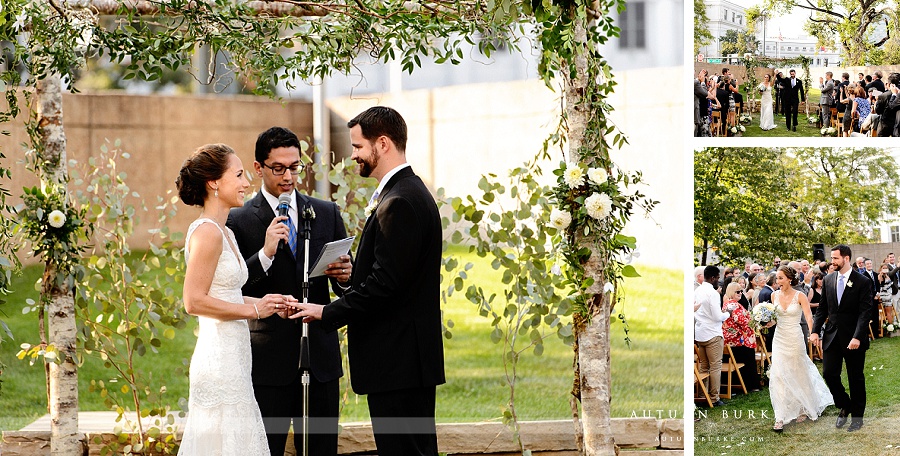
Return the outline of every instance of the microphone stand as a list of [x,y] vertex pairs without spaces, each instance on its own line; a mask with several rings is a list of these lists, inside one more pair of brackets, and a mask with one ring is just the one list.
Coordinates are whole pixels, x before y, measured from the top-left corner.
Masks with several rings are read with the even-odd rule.
[[[310,373],[310,364],[308,330],[309,325],[305,320],[302,324],[302,329],[300,361],[300,367],[302,371],[303,405],[303,440],[302,456],[308,456],[308,439],[309,431],[308,427],[309,415],[309,395]],[[301,217],[303,221],[302,234],[304,241],[304,261],[302,290],[303,304],[307,304],[308,302],[310,284],[309,279],[309,251],[311,231],[312,208],[308,205],[304,207]]]

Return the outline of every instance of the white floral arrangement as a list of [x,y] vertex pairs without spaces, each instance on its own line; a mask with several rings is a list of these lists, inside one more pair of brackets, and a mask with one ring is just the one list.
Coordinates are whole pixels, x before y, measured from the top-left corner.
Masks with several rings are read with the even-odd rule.
[[835,136],[835,135],[837,131],[834,127],[825,127],[820,130],[821,135],[824,136]]
[[763,302],[752,308],[751,316],[752,318],[750,323],[753,328],[758,329],[764,333],[769,329],[765,327],[768,323],[777,320],[777,315],[775,309],[775,305],[769,302]]
[[752,121],[752,117],[748,114],[745,113],[740,115],[739,122],[742,124],[749,125]]
[[819,118],[815,115],[811,115],[807,117],[807,120],[808,124],[814,124],[818,122]]
[[730,130],[732,134],[736,134],[740,131],[742,133],[746,131],[746,128],[742,125],[731,126]]

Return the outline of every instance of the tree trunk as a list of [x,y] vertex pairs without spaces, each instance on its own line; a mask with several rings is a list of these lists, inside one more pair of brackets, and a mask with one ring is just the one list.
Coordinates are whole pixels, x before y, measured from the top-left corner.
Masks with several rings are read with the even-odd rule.
[[[71,281],[59,279],[57,265],[48,259],[42,283],[42,294],[49,297],[47,312],[49,319],[49,341],[57,350],[57,361],[50,364],[49,380],[51,431],[51,456],[82,455],[84,451],[78,430],[78,399],[76,358],[76,328],[74,298]],[[63,127],[61,86],[58,74],[53,73],[37,81],[36,87],[38,125],[40,129],[41,143],[37,148],[40,152],[41,182],[66,193],[67,174],[66,163],[66,139]]]
[[[575,325],[578,348],[578,358],[580,377],[580,397],[582,409],[583,451],[586,456],[617,454],[617,450],[610,427],[610,389],[611,381],[610,370],[609,329],[610,303],[603,291],[603,267],[596,235],[584,236],[582,232],[577,232],[574,240],[578,248],[588,248],[593,253],[585,265],[585,277],[593,277],[594,283],[587,291],[587,308],[589,319],[582,325]],[[589,45],[584,24],[580,19],[576,19],[575,42],[584,50],[575,60],[576,76],[574,80],[566,78],[565,106],[568,126],[569,162],[577,163],[581,160],[580,151],[585,144],[586,130],[592,110],[581,104],[588,84],[588,59],[586,53]]]

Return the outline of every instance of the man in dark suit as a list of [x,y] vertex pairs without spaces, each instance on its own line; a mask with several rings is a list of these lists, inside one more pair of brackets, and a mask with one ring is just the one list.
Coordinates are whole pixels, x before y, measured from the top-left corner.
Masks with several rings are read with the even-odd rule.
[[[846,424],[848,416],[853,418],[847,431],[854,432],[862,427],[866,401],[864,363],[866,350],[869,346],[868,327],[873,311],[873,301],[872,286],[869,279],[851,268],[851,249],[845,245],[836,245],[831,252],[832,264],[838,269],[824,278],[820,306],[815,315],[810,341],[824,350],[823,377],[834,399],[835,404],[840,410],[835,426],[841,428]],[[841,369],[846,362],[850,394],[848,395],[841,381]],[[823,338],[819,341],[819,332],[824,329]]]
[[878,132],[878,137],[895,137],[900,136],[900,73],[890,73],[887,79],[886,91],[878,97],[874,108],[875,112],[881,116]]
[[[295,180],[300,164],[300,143],[296,135],[286,128],[273,127],[259,135],[256,144],[254,169],[262,181],[262,187],[255,197],[242,207],[232,210],[226,224],[234,231],[238,246],[247,263],[249,276],[242,293],[249,296],[263,296],[268,293],[282,293],[302,300],[304,249],[302,234],[304,208],[311,207],[316,216],[311,221],[310,260],[314,261],[326,242],[346,238],[346,231],[339,210],[334,203],[308,197],[295,190]],[[299,367],[302,326],[299,322],[273,317],[249,322],[253,360],[252,375],[255,396],[264,419],[271,455],[284,456],[287,433],[293,418],[295,447],[300,455],[302,448],[302,396],[301,373]],[[337,333],[325,329],[320,322],[309,324],[310,372],[309,401],[309,450],[311,455],[336,455],[337,439],[339,404],[339,379],[343,374]],[[352,271],[349,256],[344,256],[341,263],[330,264],[325,277],[310,278],[310,301],[329,301],[329,282],[338,296],[347,285]],[[288,194],[291,198],[289,217],[275,217],[281,194]]]
[[799,105],[800,101],[805,101],[805,93],[802,80],[797,78],[795,70],[791,69],[789,72],[790,77],[784,80],[783,85],[783,92],[784,102],[786,106],[786,125],[789,130],[796,131]]
[[379,183],[370,205],[373,209],[364,227],[356,255],[350,290],[339,299],[324,306],[313,304],[296,306],[300,311],[291,318],[322,319],[322,324],[333,330],[347,324],[348,346],[352,388],[359,394],[366,394],[378,453],[382,456],[438,455],[434,415],[436,386],[445,383],[439,297],[442,228],[434,199],[422,181],[407,164],[405,152],[407,130],[405,121],[395,110],[385,107],[372,107],[348,122],[354,159],[362,176],[376,178]]

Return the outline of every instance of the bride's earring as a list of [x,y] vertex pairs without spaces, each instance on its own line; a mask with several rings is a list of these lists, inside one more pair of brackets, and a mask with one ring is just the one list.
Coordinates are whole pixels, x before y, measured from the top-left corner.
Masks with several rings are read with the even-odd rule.
[[214,197],[217,198],[218,198],[218,189],[216,188],[214,193]]

